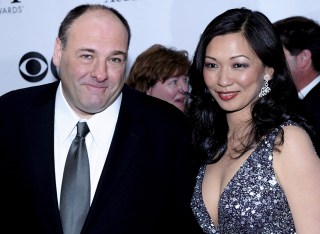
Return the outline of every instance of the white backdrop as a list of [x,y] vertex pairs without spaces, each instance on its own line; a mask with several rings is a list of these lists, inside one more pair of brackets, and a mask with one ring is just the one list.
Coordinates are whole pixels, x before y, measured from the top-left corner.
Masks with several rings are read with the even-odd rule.
[[317,0],[102,0],[98,1],[64,0],[0,0],[0,46],[1,50],[0,63],[0,95],[14,89],[48,83],[56,80],[54,75],[55,70],[50,67],[52,57],[54,41],[58,31],[59,24],[69,10],[79,4],[86,3],[100,3],[113,7],[121,12],[129,22],[132,32],[132,38],[129,53],[128,70],[138,54],[153,44],[158,43],[180,49],[185,49],[189,51],[189,55],[191,59],[201,33],[209,22],[216,16],[229,8],[244,7],[260,11],[267,15],[272,22],[282,18],[294,15],[302,15],[320,21],[320,5]]

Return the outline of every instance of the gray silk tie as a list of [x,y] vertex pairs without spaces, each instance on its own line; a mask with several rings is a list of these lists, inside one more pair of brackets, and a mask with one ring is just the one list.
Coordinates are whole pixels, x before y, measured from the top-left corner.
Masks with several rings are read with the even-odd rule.
[[64,234],[80,234],[83,225],[90,207],[90,172],[88,156],[85,141],[85,136],[90,132],[86,122],[77,122],[77,134],[72,143],[69,150],[66,161],[64,171],[61,190],[60,203],[60,213],[62,224]]

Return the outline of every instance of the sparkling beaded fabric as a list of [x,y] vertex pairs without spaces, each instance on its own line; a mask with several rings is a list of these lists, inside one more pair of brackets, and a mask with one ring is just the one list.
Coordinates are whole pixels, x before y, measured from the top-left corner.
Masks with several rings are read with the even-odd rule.
[[[274,140],[278,133],[280,128],[277,128],[264,138],[255,150],[243,164],[228,184],[221,195],[218,207],[219,224],[216,228],[206,209],[202,196],[202,183],[206,167],[202,166],[199,171],[195,188],[191,203],[192,210],[198,222],[205,233],[233,234],[237,233],[254,234],[262,233],[269,234],[273,233],[278,234],[282,233],[287,234],[296,233],[292,215],[286,198],[284,192],[278,183],[273,168],[273,160],[272,153],[274,145]],[[292,122],[287,122],[281,126],[292,125]]]

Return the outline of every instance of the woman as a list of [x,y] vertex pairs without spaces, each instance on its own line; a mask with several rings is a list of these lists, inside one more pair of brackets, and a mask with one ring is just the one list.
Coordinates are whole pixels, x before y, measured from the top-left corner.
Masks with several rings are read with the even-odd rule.
[[199,157],[199,161],[203,164],[200,168],[191,205],[195,215],[205,233],[320,233],[320,185],[320,160],[315,150],[318,145],[312,128],[305,117],[286,63],[281,44],[275,34],[271,23],[266,16],[259,12],[242,8],[228,10],[211,21],[202,34],[196,50],[190,70],[191,102],[189,113],[194,125],[193,142],[203,157]]
[[173,48],[169,48],[159,44],[155,44],[147,49],[139,55],[132,66],[127,80],[127,84],[139,91],[151,96],[164,100],[173,105],[183,112],[185,112],[187,101],[187,93],[189,88],[187,75],[190,66],[190,62],[188,56],[188,52],[185,50],[177,50]]

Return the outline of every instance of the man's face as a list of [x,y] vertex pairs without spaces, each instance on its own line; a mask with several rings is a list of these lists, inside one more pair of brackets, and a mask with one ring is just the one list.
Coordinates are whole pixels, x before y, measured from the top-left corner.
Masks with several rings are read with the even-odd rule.
[[71,108],[79,115],[83,117],[88,117],[95,113],[100,112],[107,108],[116,98],[121,91],[125,80],[125,72],[128,47],[128,33],[126,28],[118,18],[113,13],[100,10],[92,10],[87,12],[74,21],[68,31],[67,47],[63,49],[60,39],[56,40],[53,62],[58,68],[64,95]]
[[291,55],[291,54],[287,49],[283,47],[284,52],[288,66],[289,66],[289,69],[292,75],[292,77],[295,83],[296,83],[298,69],[297,60],[296,61],[297,56]]

